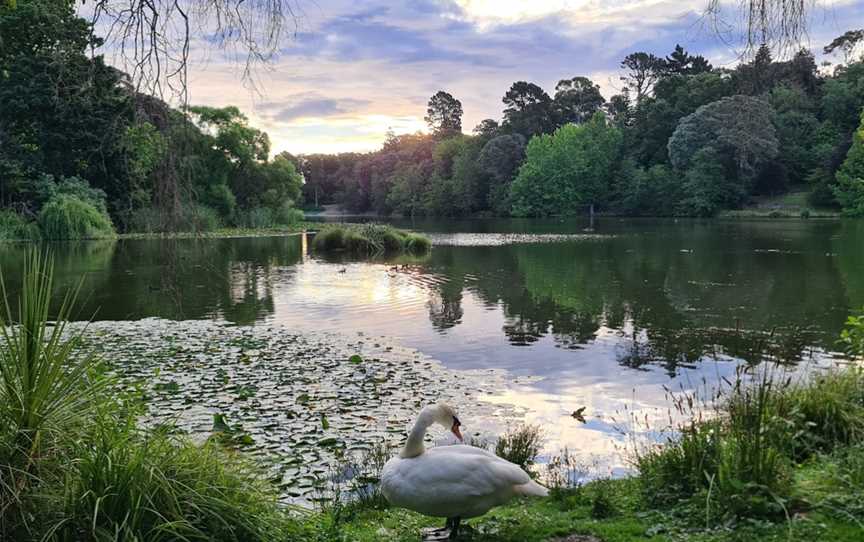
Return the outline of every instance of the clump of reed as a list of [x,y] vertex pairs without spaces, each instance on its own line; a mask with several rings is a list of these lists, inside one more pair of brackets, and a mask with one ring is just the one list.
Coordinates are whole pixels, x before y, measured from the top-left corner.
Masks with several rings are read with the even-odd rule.
[[316,234],[313,243],[315,250],[325,252],[342,251],[357,255],[374,255],[399,253],[424,254],[431,249],[431,242],[427,237],[414,233],[401,230],[388,225],[372,224],[340,225],[326,226]]
[[40,239],[41,235],[37,224],[28,220],[23,216],[11,210],[0,210],[0,241],[28,241]]

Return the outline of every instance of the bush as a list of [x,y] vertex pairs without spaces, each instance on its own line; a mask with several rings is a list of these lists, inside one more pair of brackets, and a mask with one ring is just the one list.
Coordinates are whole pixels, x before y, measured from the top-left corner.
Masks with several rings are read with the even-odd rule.
[[274,222],[279,225],[286,226],[291,226],[303,221],[305,217],[304,213],[299,209],[295,208],[291,202],[285,202],[277,207],[274,212]]
[[535,425],[523,425],[515,429],[508,431],[497,440],[495,448],[495,454],[517,465],[534,476],[532,469],[537,457],[541,450],[543,437],[540,427]]
[[98,209],[92,204],[82,200],[75,196],[61,194],[55,196],[45,204],[39,214],[38,220],[43,236],[48,239],[66,240],[71,239],[90,239],[112,237],[116,234],[110,219],[106,213]]
[[28,221],[22,216],[10,210],[0,210],[0,240],[38,240],[40,237],[40,232],[37,224]]

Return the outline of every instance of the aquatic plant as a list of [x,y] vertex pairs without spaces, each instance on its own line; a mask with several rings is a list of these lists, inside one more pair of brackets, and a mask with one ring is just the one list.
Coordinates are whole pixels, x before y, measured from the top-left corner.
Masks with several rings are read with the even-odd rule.
[[340,225],[326,226],[314,236],[313,246],[316,250],[324,252],[343,251],[356,255],[371,255],[399,253],[426,254],[431,248],[431,242],[427,237],[397,229],[387,225],[375,224],[364,224],[360,225]]

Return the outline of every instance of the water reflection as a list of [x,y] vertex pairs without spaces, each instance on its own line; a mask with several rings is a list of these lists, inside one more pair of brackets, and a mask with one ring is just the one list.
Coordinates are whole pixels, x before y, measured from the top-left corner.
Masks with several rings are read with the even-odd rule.
[[[126,241],[54,245],[58,268],[58,289],[84,279],[82,318],[125,320],[156,316],[173,319],[217,319],[237,324],[274,323],[298,332],[322,330],[390,337],[439,360],[451,369],[504,369],[517,383],[492,401],[516,405],[546,426],[552,441],[597,452],[619,444],[611,419],[624,407],[663,420],[663,384],[691,387],[704,379],[716,381],[740,362],[755,363],[768,357],[789,362],[818,360],[829,356],[849,309],[864,306],[864,222],[777,221],[731,222],[606,220],[595,224],[595,235],[558,242],[543,240],[505,244],[483,242],[483,233],[581,234],[584,223],[559,221],[486,221],[413,223],[408,225],[430,232],[459,233],[461,241],[435,247],[429,257],[357,262],[342,255],[310,256],[304,237]],[[0,263],[11,289],[15,291],[24,248],[3,244]],[[575,426],[568,413],[587,404],[593,420],[588,426]]]

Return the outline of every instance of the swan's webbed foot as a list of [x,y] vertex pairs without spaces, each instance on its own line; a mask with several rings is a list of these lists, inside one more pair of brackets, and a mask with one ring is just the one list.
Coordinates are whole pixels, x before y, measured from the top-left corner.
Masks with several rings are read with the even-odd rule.
[[422,538],[423,542],[441,542],[449,540],[453,540],[457,538],[461,518],[456,517],[447,519],[444,527],[435,529],[424,529],[422,532]]
[[453,518],[448,518],[447,522],[447,526],[450,530],[449,539],[454,540],[458,537],[458,532],[461,521],[461,517],[455,517]]

